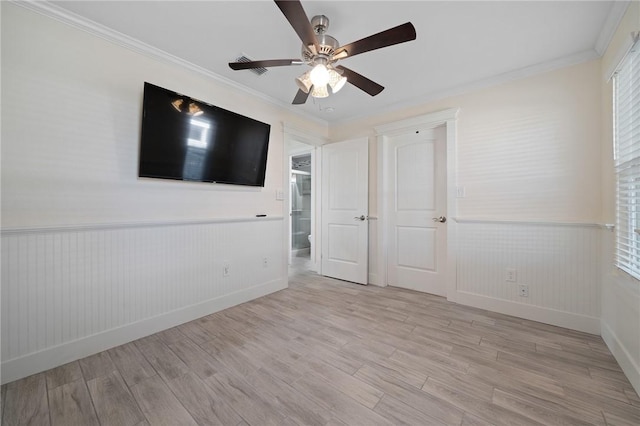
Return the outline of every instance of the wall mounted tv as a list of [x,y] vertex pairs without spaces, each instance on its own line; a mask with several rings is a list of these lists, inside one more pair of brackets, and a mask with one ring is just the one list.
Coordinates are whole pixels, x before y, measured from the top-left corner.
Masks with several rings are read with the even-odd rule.
[[143,177],[256,186],[264,186],[270,129],[270,125],[145,82],[144,87],[143,113],[139,161],[139,176]]

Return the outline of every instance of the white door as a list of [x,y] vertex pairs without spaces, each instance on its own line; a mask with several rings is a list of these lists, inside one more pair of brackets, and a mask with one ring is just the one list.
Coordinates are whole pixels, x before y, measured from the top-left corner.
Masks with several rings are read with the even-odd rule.
[[322,275],[367,285],[368,268],[368,139],[360,139],[324,145],[322,150]]
[[446,296],[446,285],[444,272],[446,267],[446,224],[439,221],[441,217],[446,218],[446,145],[444,128],[410,133],[389,139],[387,165],[389,173],[389,181],[387,185],[390,203],[388,207],[389,221],[389,234],[387,276],[389,285],[411,289],[438,295]]

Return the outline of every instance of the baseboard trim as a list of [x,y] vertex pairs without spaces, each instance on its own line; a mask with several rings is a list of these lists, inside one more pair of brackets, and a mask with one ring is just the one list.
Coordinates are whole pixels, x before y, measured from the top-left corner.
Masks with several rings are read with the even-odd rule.
[[640,395],[640,367],[629,353],[627,349],[618,338],[614,331],[610,328],[606,322],[602,321],[601,325],[602,337],[606,344],[632,385],[636,392]]
[[89,336],[6,361],[1,363],[1,373],[2,385],[94,354],[187,322],[269,294],[286,288],[288,284],[286,278],[262,283],[255,286],[172,311],[150,318]]
[[456,303],[483,309],[508,315],[575,330],[597,335],[601,335],[601,323],[600,318],[537,306],[525,304],[507,300],[493,298],[482,295],[461,291],[457,291],[456,296]]

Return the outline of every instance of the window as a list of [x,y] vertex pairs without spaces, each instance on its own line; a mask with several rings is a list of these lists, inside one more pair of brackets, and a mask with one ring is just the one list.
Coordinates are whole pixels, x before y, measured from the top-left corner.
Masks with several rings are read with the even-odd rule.
[[616,266],[640,280],[640,43],[636,42],[621,64],[614,77],[614,154],[616,177],[617,206],[616,241]]

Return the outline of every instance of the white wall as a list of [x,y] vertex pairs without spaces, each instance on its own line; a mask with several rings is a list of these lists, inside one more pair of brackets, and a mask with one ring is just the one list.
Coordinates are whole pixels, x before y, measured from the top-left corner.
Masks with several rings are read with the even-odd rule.
[[[8,2],[1,2],[2,34],[2,294],[2,380],[6,382],[156,331],[286,286],[283,202],[276,199],[276,189],[282,189],[284,168],[283,121],[323,138],[327,133],[326,127],[183,67],[121,47],[106,40]],[[271,131],[265,188],[137,179],[138,150],[144,80],[271,124]],[[222,260],[230,262],[232,274],[222,280]],[[255,214],[267,214],[267,220],[256,221]],[[262,257],[269,257],[269,267],[262,267]]]
[[[458,220],[456,249],[458,254],[456,291],[448,297],[458,302],[594,333],[600,333],[600,268],[598,259],[601,237],[601,188],[600,61],[584,63],[392,113],[332,127],[330,133],[331,140],[341,140],[366,135],[370,137],[372,175],[377,176],[378,161],[373,127],[450,108],[460,108],[457,123],[457,168],[453,171],[457,185],[465,187],[466,196],[457,200],[458,212],[447,212]],[[505,282],[505,268],[518,269],[518,283]],[[377,187],[373,188],[370,201],[370,214],[377,214]],[[516,296],[517,284],[529,285],[529,298]],[[376,277],[379,284],[384,284],[384,277]]]
[[[613,232],[603,231],[602,257],[602,336],[613,353],[638,393],[640,393],[640,282],[613,266],[615,236]],[[612,153],[612,85],[608,78],[608,73],[614,69],[620,59],[620,55],[629,44],[631,31],[640,31],[640,2],[636,1],[631,3],[602,59],[602,77],[601,81],[602,95],[602,174],[603,190],[602,205],[604,222],[615,223],[615,178]]]

